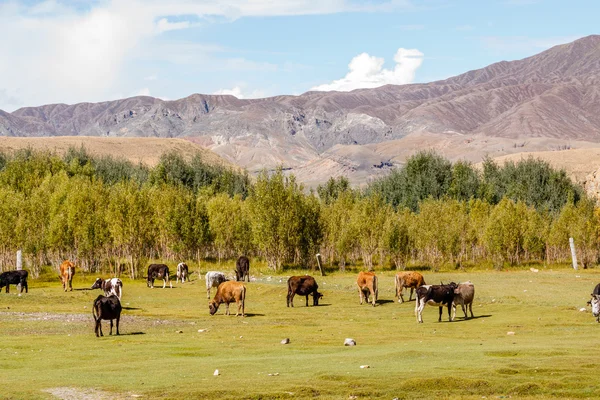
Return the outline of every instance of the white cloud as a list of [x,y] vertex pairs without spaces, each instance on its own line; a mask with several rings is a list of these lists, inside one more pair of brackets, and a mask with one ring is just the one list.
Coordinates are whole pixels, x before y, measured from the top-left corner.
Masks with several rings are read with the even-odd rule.
[[169,31],[175,30],[188,29],[193,25],[189,21],[171,22],[166,18],[160,18],[156,24],[157,33],[161,33]]
[[144,80],[147,81],[156,81],[158,79],[158,75],[157,74],[154,74],[144,77]]
[[[143,81],[143,77],[126,75],[125,67],[138,56],[148,54],[152,62],[162,57],[155,47],[159,37],[167,31],[186,29],[196,25],[198,20],[209,21],[215,18],[221,21],[230,21],[244,17],[287,16],[347,12],[380,11],[410,7],[407,0],[391,0],[363,5],[352,0],[295,0],[291,1],[269,0],[230,0],[210,1],[182,0],[104,0],[92,3],[49,0],[31,3],[14,0],[0,1],[0,38],[0,70],[2,95],[0,99],[0,109],[11,111],[18,107],[61,102],[102,101],[121,90],[129,91]],[[250,67],[272,70],[278,67],[265,63],[254,63],[249,60],[233,58],[224,64],[231,69]],[[185,61],[193,60],[200,64],[205,53],[175,54]]]
[[230,89],[220,89],[212,93],[218,95],[230,95],[234,96],[239,99],[263,98],[268,96],[266,94],[263,90],[255,90],[248,92],[246,89],[246,84],[244,83],[239,84],[241,85],[237,85]]
[[323,91],[349,91],[360,88],[373,88],[389,84],[401,85],[413,82],[416,70],[420,67],[423,61],[423,53],[416,49],[409,49],[399,48],[394,57],[395,65],[394,69],[390,70],[383,68],[384,63],[384,59],[363,53],[353,58],[349,65],[349,71],[346,76],[329,84],[325,84],[314,87],[310,90]]

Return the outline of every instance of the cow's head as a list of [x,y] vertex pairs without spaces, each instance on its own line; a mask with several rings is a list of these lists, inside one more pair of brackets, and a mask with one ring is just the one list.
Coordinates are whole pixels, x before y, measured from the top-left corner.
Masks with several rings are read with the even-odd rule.
[[209,309],[210,315],[214,315],[217,312],[219,305],[216,301],[212,300],[209,303]]
[[592,307],[592,313],[594,317],[598,317],[600,314],[600,295],[596,295],[592,294],[592,297],[590,302]]
[[319,299],[323,297],[323,294],[318,292],[319,291],[314,291],[313,294],[313,304],[314,306],[318,306]]
[[90,289],[98,289],[102,287],[102,280],[101,278],[97,278],[93,285],[92,285]]

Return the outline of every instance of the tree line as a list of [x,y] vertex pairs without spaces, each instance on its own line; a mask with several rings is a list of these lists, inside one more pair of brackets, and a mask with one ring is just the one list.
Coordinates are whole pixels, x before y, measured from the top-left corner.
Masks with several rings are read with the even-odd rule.
[[327,266],[343,270],[349,265],[406,267],[410,263],[437,269],[447,265],[458,268],[488,262],[497,267],[533,261],[551,263],[568,261],[570,256],[568,237],[574,237],[582,263],[589,265],[597,261],[599,209],[565,174],[552,168],[543,161],[530,159],[501,166],[488,159],[480,171],[467,162],[451,163],[435,153],[418,153],[387,177],[374,181],[365,190],[353,189],[345,178],[331,179],[313,191],[308,191],[284,170],[264,171],[251,181],[247,174],[221,166],[208,165],[198,154],[187,160],[175,153],[165,153],[153,168],[110,157],[93,157],[83,148],[72,148],[63,155],[28,149],[0,155],[0,265],[3,270],[14,268],[15,251],[22,249],[27,266],[35,276],[43,265],[57,265],[65,258],[77,260],[78,266],[89,272],[121,273],[122,269],[133,278],[141,276],[148,259],[177,260],[230,259],[242,254],[263,258],[274,271],[287,265],[314,268],[316,253],[321,253]]

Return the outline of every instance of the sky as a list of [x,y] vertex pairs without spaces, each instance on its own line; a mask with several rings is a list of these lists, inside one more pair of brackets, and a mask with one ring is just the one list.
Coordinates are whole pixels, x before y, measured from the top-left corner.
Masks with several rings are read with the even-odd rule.
[[600,32],[600,2],[593,0],[561,1],[541,0],[299,0],[43,0],[0,1],[0,110],[11,112],[21,107],[57,103],[97,102],[142,95],[174,100],[194,94],[231,94],[243,99],[283,95],[298,95],[311,90],[350,90],[392,84],[424,83],[447,78],[500,61],[522,59],[557,45]]

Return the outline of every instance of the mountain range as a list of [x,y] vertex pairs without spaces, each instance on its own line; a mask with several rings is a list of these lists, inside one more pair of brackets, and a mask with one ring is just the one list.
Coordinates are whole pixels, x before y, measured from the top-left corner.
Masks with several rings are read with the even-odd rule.
[[169,101],[143,96],[99,103],[59,104],[21,108],[11,113],[0,111],[0,135],[22,137],[71,136],[181,138],[199,144],[252,172],[281,165],[309,184],[321,182],[330,176],[345,175],[358,184],[385,172],[419,150],[434,149],[452,159],[461,158],[477,162],[487,155],[494,157],[512,153],[600,146],[600,36],[592,35],[567,44],[553,47],[539,54],[517,61],[503,61],[444,80],[424,84],[388,85],[373,89],[361,89],[348,92],[308,92],[298,96],[279,96],[261,99],[239,99],[233,96],[195,94],[179,100]]

